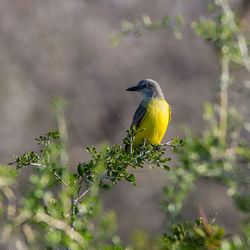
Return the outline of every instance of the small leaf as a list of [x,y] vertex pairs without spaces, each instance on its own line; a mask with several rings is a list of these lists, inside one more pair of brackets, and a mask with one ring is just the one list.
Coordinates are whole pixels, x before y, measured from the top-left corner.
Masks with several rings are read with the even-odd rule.
[[163,165],[163,168],[168,171],[170,171],[170,167],[166,165]]
[[135,178],[134,174],[130,174],[130,175],[126,177],[126,180],[130,182],[135,182]]
[[123,143],[126,144],[130,144],[130,139],[127,137],[123,139]]
[[114,47],[118,44],[121,39],[121,35],[119,34],[117,34],[111,38],[110,43],[112,47]]
[[103,189],[108,190],[111,188],[110,185],[106,184],[103,184],[102,187]]
[[171,161],[171,158],[168,157],[168,158],[163,159],[162,162],[165,163]]
[[85,175],[84,174],[84,169],[81,163],[79,164],[78,165],[78,174],[81,176]]
[[152,21],[150,17],[146,14],[145,13],[142,17],[143,22],[145,26],[148,26],[152,24]]
[[60,138],[60,134],[59,130],[49,130],[47,135],[48,135],[49,138],[56,139]]
[[163,16],[162,22],[163,27],[164,26],[168,26],[170,22],[169,16],[165,16],[164,18]]
[[179,25],[183,24],[183,17],[179,15],[177,15],[176,18],[176,23]]

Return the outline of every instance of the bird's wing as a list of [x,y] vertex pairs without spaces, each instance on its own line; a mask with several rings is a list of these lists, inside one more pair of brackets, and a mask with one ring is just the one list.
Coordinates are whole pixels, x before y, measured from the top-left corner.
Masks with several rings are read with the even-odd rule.
[[144,116],[147,110],[145,106],[140,103],[140,104],[136,110],[134,115],[133,118],[132,125],[131,123],[130,129],[132,129],[134,125],[135,125],[137,129]]
[[[145,106],[141,102],[137,109],[136,110],[134,114],[132,123],[130,127],[131,130],[135,124],[136,128],[138,128],[140,123],[142,120],[147,110]],[[128,153],[132,153],[132,145],[126,144],[125,147],[125,151]],[[132,141],[132,137],[131,135],[131,139]]]

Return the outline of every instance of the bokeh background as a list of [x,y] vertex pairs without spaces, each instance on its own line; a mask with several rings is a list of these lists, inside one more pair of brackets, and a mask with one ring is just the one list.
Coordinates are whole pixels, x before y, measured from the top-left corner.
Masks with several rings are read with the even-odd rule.
[[[0,151],[0,162],[7,163],[11,161],[11,154],[19,154],[36,148],[34,138],[45,133],[48,128],[56,128],[56,119],[52,115],[50,102],[57,96],[61,96],[69,102],[66,114],[70,139],[70,164],[73,170],[78,162],[88,158],[84,146],[98,145],[104,142],[122,144],[122,140],[131,122],[132,116],[140,100],[140,96],[125,91],[125,89],[136,84],[140,79],[151,78],[159,82],[172,109],[172,120],[164,140],[169,140],[177,135],[182,136],[181,126],[188,125],[198,134],[204,128],[203,117],[203,102],[217,100],[220,70],[217,51],[207,44],[190,27],[190,22],[208,14],[206,1],[198,0],[181,1],[159,0],[62,0],[58,1],[44,0],[0,0]],[[167,173],[160,169],[150,170],[146,168],[135,172],[138,183],[137,187],[124,183],[117,185],[111,191],[102,193],[105,209],[116,210],[118,223],[118,233],[124,241],[130,242],[132,233],[140,229],[151,235],[155,235],[163,231],[167,219],[160,209],[159,205],[163,195],[162,190],[167,183]],[[223,186],[208,180],[198,181],[195,189],[187,199],[183,214],[185,219],[193,220],[199,216],[198,203],[206,208],[206,213],[211,214],[217,211],[220,215],[217,222],[226,229],[228,233],[239,231],[237,222],[240,218],[226,194]],[[145,13],[154,19],[168,15],[171,19],[178,15],[183,16],[182,40],[176,40],[172,32],[168,30],[147,31],[141,37],[125,36],[116,47],[111,47],[110,39],[121,29],[121,21],[125,19],[133,22]],[[249,1],[233,1],[233,8],[250,23],[250,14]],[[239,100],[244,107],[244,100]]]

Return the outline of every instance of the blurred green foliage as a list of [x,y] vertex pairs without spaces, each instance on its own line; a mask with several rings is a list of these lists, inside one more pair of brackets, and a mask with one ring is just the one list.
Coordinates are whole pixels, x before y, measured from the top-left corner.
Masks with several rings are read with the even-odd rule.
[[[186,146],[178,152],[178,163],[175,165],[174,170],[169,172],[168,177],[169,181],[164,190],[165,195],[162,204],[162,208],[165,212],[168,219],[167,228],[171,228],[173,223],[181,222],[181,214],[185,199],[195,186],[198,179],[203,178],[208,178],[213,179],[227,187],[227,193],[238,211],[243,215],[242,228],[242,236],[241,240],[238,236],[233,236],[231,242],[223,240],[219,244],[215,244],[211,249],[249,249],[250,245],[249,239],[250,233],[250,183],[249,179],[250,163],[250,150],[247,138],[249,139],[249,111],[243,115],[240,112],[240,108],[234,103],[230,97],[230,92],[234,91],[238,88],[233,88],[237,81],[231,72],[237,73],[237,69],[243,71],[250,72],[250,59],[249,54],[250,40],[243,34],[242,27],[242,21],[232,10],[228,0],[207,0],[206,2],[210,13],[210,17],[201,17],[199,21],[194,21],[190,24],[197,34],[202,37],[209,44],[213,46],[218,54],[219,61],[221,66],[221,75],[219,81],[218,101],[214,103],[205,103],[204,119],[205,125],[204,131],[200,134],[193,132],[191,128],[184,127]],[[179,33],[184,23],[182,19],[174,21],[165,16],[161,21],[153,21],[147,15],[141,18],[144,21],[133,24],[127,22],[122,24],[122,32],[120,36],[130,34],[141,35],[144,30],[177,27],[173,31]],[[176,235],[176,231],[172,232],[174,237],[166,235],[164,249],[207,249],[209,245],[199,245],[199,241],[197,238],[192,244],[188,244],[197,236],[193,224],[191,227],[189,222],[188,225],[184,224],[176,228],[183,232],[181,239]],[[249,91],[248,80],[244,85],[245,88],[240,88],[243,94]],[[221,237],[223,233],[219,229]],[[183,37],[178,35],[176,38]]]
[[122,20],[122,25],[121,32],[114,35],[111,40],[110,42],[112,46],[116,46],[122,38],[124,35],[140,36],[147,30],[152,31],[160,29],[164,29],[173,32],[175,38],[179,40],[182,39],[182,35],[180,30],[183,23],[183,19],[182,16],[176,16],[175,20],[171,20],[169,16],[168,15],[164,16],[161,20],[154,20],[153,22],[149,15],[145,14],[143,14],[140,19],[133,23],[126,20]]
[[[195,186],[198,179],[203,178],[208,178],[213,179],[227,187],[227,193],[238,211],[243,215],[242,226],[242,235],[241,239],[237,236],[233,236],[231,242],[223,240],[220,245],[221,249],[249,249],[250,245],[249,239],[250,233],[250,205],[249,207],[250,193],[249,171],[250,163],[249,159],[250,151],[248,140],[249,136],[249,131],[247,128],[249,113],[241,115],[239,107],[234,103],[230,97],[230,91],[234,91],[232,87],[237,82],[231,72],[239,68],[248,72],[250,71],[250,59],[248,54],[249,46],[249,40],[246,39],[241,30],[241,20],[233,13],[227,0],[219,0],[217,1],[208,1],[210,8],[214,13],[210,19],[201,18],[200,21],[192,22],[191,25],[199,36],[201,36],[210,44],[217,49],[221,67],[221,77],[219,83],[218,101],[214,103],[206,103],[203,117],[206,126],[201,134],[194,133],[191,128],[184,128],[185,135],[186,147],[179,152],[178,162],[175,167],[175,171],[171,171],[168,176],[171,184],[165,187],[165,197],[162,203],[162,206],[167,215],[171,219],[168,226],[177,221],[181,221],[181,213],[185,199]],[[180,246],[180,249],[186,249],[186,246]],[[194,246],[187,249],[196,249]]]
[[[116,145],[111,147],[105,146],[100,152],[93,146],[86,149],[90,156],[90,160],[86,162],[80,162],[75,171],[70,171],[68,160],[68,140],[66,123],[63,111],[65,103],[60,97],[52,104],[57,117],[59,130],[49,130],[47,134],[36,139],[40,149],[39,153],[33,152],[27,152],[20,156],[14,156],[13,164],[17,167],[0,165],[0,249],[141,249],[219,249],[223,250],[234,249],[250,249],[250,206],[249,181],[250,151],[248,142],[241,132],[249,133],[249,122],[240,113],[237,106],[230,101],[229,94],[230,88],[234,83],[230,68],[236,64],[249,71],[250,67],[248,52],[249,42],[242,33],[241,26],[241,20],[234,15],[227,0],[208,1],[209,10],[215,13],[210,19],[202,18],[198,21],[190,23],[197,33],[201,36],[218,51],[221,67],[221,77],[219,84],[218,100],[215,104],[205,103],[204,119],[207,128],[199,135],[195,134],[190,128],[185,128],[185,146],[180,151],[178,147],[184,145],[183,141],[177,138],[165,144],[157,146],[143,145],[133,149],[131,153],[127,154],[122,146]],[[143,232],[137,232],[134,236],[133,246],[125,247],[116,233],[116,216],[113,211],[104,212],[99,196],[101,190],[110,189],[112,185],[124,180],[136,185],[136,179],[130,168],[143,168],[145,164],[154,167],[160,167],[168,171],[169,182],[164,191],[164,198],[162,202],[162,208],[168,220],[166,228],[166,233],[154,239]],[[186,222],[182,224],[181,213],[185,199],[195,185],[198,178],[210,178],[214,179],[227,187],[227,193],[231,198],[237,210],[243,215],[241,236],[234,235],[229,237],[224,234],[224,229],[215,224],[214,217],[207,220],[203,211],[200,218],[194,223]],[[182,18],[178,16],[175,21],[171,21],[167,15],[160,20],[152,21],[148,15],[144,14],[140,20],[134,24],[123,20],[121,33],[117,34],[110,42],[115,46],[124,35],[132,34],[137,36],[142,34],[144,30],[155,30],[162,28],[173,31],[177,40],[182,38],[180,30],[183,23]],[[167,164],[171,159],[166,156],[166,148],[171,148],[174,152],[178,152],[178,162],[172,170]],[[124,144],[131,144],[131,136],[135,132],[134,128],[128,132],[128,136],[123,140]],[[20,178],[24,178],[21,187],[19,183]]]
[[[164,154],[167,148],[172,148],[175,152],[184,142],[177,138],[164,145],[155,146],[145,145],[133,149],[131,154],[126,153],[124,147],[117,145],[111,147],[105,146],[99,153],[95,147],[87,147],[86,151],[90,153],[90,160],[86,162],[80,162],[77,167],[76,172],[72,172],[65,161],[67,152],[65,131],[64,139],[58,130],[49,130],[48,133],[35,139],[40,147],[40,152],[26,152],[20,156],[13,156],[14,160],[10,165],[15,165],[16,169],[10,166],[0,166],[1,176],[0,180],[1,206],[1,224],[4,225],[1,229],[2,240],[0,242],[1,249],[11,247],[11,238],[14,243],[19,241],[23,249],[39,249],[43,248],[52,249],[123,249],[119,237],[114,234],[116,228],[114,212],[110,211],[104,213],[99,197],[100,189],[108,189],[119,181],[124,180],[136,185],[135,176],[129,171],[133,168],[143,168],[145,164],[162,168],[169,171],[169,167],[165,164],[172,160]],[[128,135],[124,140],[124,144],[131,144],[131,136],[136,130],[128,131]],[[62,109],[57,109],[58,122],[65,122]],[[25,171],[25,180],[21,187],[18,187],[18,178]],[[61,102],[57,101],[53,104],[58,107]],[[65,128],[67,124],[60,124],[59,127]]]

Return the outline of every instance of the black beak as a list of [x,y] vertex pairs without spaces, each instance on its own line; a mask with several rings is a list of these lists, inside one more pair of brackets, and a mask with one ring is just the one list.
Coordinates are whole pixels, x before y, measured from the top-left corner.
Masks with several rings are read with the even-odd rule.
[[138,87],[139,86],[133,86],[135,87],[131,87],[125,90],[129,91],[136,91],[142,88]]

